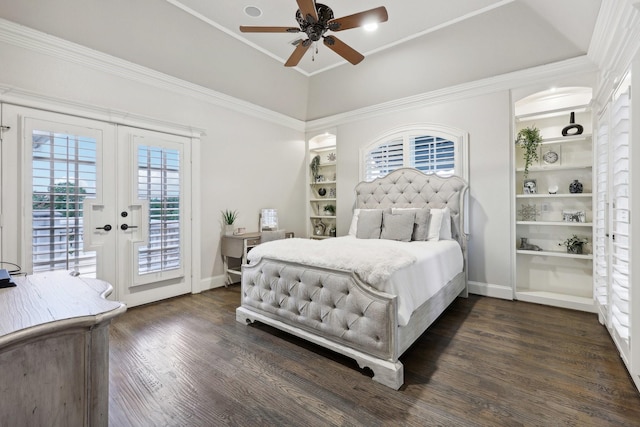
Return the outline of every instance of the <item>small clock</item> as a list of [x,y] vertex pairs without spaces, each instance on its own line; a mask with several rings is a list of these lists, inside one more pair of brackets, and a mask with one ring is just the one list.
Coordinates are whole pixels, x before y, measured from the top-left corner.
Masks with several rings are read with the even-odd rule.
[[556,163],[559,159],[559,156],[557,152],[551,150],[546,152],[545,152],[542,157],[545,164],[552,164]]

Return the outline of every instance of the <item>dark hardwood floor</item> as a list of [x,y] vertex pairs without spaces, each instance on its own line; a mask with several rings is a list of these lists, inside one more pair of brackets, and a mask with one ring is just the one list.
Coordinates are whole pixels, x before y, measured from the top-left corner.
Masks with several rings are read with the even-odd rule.
[[246,326],[235,321],[235,310],[240,298],[238,285],[130,309],[111,325],[109,421],[111,426],[547,426],[640,426],[640,396],[628,375],[606,330],[597,322],[597,315],[525,303],[474,296],[456,301],[401,359],[405,367],[405,384],[398,392],[374,382],[353,361],[263,325]]

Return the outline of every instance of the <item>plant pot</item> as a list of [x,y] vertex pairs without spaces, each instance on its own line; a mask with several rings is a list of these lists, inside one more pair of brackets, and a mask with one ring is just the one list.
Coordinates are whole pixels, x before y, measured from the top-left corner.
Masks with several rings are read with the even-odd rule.
[[224,234],[228,236],[231,235],[233,235],[234,228],[233,224],[225,224],[224,227]]
[[567,246],[567,253],[572,254],[582,254],[583,252],[583,245],[581,244],[577,244],[579,245]]

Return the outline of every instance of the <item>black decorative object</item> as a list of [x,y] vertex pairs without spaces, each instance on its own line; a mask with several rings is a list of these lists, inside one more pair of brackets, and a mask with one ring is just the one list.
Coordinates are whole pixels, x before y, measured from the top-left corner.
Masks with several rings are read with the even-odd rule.
[[568,136],[579,135],[583,133],[583,126],[575,123],[575,112],[571,112],[570,115],[570,124],[567,126],[563,128],[562,133],[563,136]]
[[325,196],[327,191],[326,190],[325,188],[319,188],[318,191],[319,196],[323,197]]
[[583,191],[583,184],[581,183],[576,179],[577,180],[573,180],[571,184],[569,186],[569,192],[573,194],[582,193]]

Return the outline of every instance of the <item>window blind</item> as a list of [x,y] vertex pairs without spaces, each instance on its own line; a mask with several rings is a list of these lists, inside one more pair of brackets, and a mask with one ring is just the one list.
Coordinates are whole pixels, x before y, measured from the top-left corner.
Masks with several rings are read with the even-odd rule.
[[40,130],[33,130],[32,135],[32,262],[33,272],[60,270],[73,270],[85,276],[96,277],[96,252],[83,250],[83,201],[88,197],[95,197],[97,174],[96,170],[97,146],[95,139],[78,135],[63,134]]
[[395,170],[404,166],[404,144],[403,139],[395,139],[380,145],[368,152],[365,158],[365,181],[371,181],[377,177],[382,177]]
[[180,247],[181,239],[180,162],[180,156],[177,150],[160,147],[139,146],[138,151],[138,199],[149,201],[149,245],[140,248],[138,256],[138,271],[140,275],[177,269],[181,267]]
[[453,142],[439,137],[427,136],[410,137],[410,152],[411,166],[416,168],[426,173],[432,173],[437,172],[441,175],[453,175],[455,168],[455,148]]
[[[608,259],[609,255],[608,244],[608,203],[609,193],[608,189],[609,159],[609,129],[607,124],[603,121],[598,127],[595,164],[596,168],[596,195],[597,195],[595,212],[594,247],[595,266],[594,277],[594,297],[601,312],[606,319],[606,324],[610,325],[610,319],[608,307],[609,303],[608,281],[609,281]],[[603,116],[607,119],[607,113]]]
[[611,321],[615,339],[622,342],[620,348],[622,357],[628,359],[629,333],[629,239],[630,235],[629,186],[629,130],[630,126],[629,113],[629,91],[628,89],[613,102],[612,119],[612,148],[612,230],[613,236],[611,254],[612,277],[611,290]]

